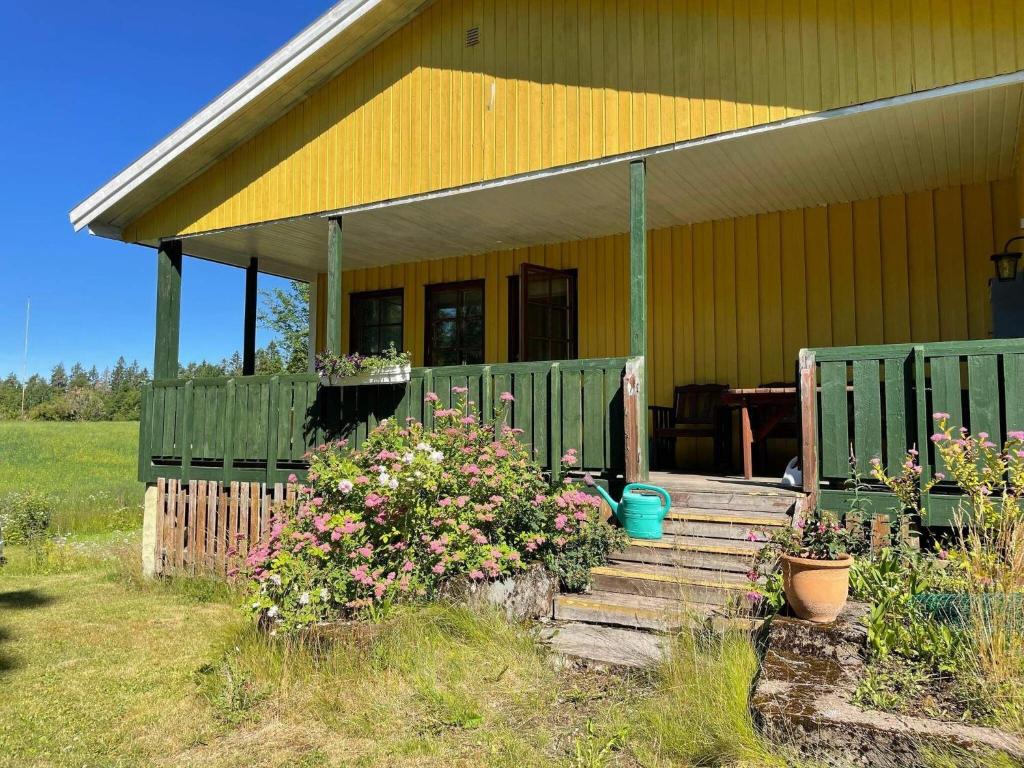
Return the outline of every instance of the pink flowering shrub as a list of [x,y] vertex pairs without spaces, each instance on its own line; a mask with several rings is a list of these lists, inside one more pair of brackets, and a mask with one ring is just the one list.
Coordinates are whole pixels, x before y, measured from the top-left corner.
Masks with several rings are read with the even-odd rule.
[[501,394],[499,413],[493,424],[485,424],[461,391],[458,403],[445,409],[432,392],[425,399],[435,409],[433,431],[416,421],[383,421],[357,452],[337,444],[322,446],[310,455],[310,469],[295,506],[274,523],[267,540],[249,557],[245,568],[251,583],[250,609],[284,632],[343,615],[373,615],[396,601],[430,599],[447,580],[457,577],[483,581],[515,573],[538,561],[558,576],[566,588],[579,591],[588,585],[590,567],[603,563],[610,549],[624,545],[624,534],[599,520],[600,502],[572,482],[552,487],[517,438],[518,431],[505,425],[502,410],[513,396]]

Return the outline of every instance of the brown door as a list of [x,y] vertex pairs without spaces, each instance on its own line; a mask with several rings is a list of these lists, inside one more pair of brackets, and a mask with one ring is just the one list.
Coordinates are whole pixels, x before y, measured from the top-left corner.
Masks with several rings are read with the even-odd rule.
[[552,269],[530,264],[521,264],[519,277],[518,318],[519,361],[531,361],[573,359],[577,358],[577,313],[576,276],[574,272]]

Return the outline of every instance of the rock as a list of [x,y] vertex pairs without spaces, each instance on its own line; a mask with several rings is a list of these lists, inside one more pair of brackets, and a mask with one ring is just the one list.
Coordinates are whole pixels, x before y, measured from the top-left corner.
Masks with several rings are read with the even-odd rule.
[[925,747],[983,757],[999,750],[1018,760],[1024,759],[1024,741],[1011,734],[989,728],[862,709],[853,703],[853,695],[865,671],[866,630],[861,619],[868,606],[851,602],[835,622],[823,625],[780,616],[773,619],[765,630],[764,659],[750,704],[763,730],[776,740],[788,742],[806,756],[833,766],[878,765],[923,766]]
[[467,579],[459,579],[447,584],[442,595],[451,600],[472,606],[495,606],[502,609],[510,621],[538,620],[551,617],[553,601],[559,586],[558,579],[537,563],[521,573],[491,582],[478,582]]
[[637,668],[646,668],[656,665],[667,657],[669,641],[665,636],[639,630],[573,622],[552,625],[541,630],[540,637],[558,657],[568,657],[574,660],[586,662],[588,666],[603,666]]

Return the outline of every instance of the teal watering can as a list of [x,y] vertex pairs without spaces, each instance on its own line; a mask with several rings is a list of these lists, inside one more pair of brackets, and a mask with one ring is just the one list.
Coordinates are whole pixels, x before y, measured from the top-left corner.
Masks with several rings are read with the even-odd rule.
[[607,492],[599,486],[595,486],[600,494],[610,506],[614,514],[631,537],[641,539],[660,539],[662,535],[662,523],[671,505],[671,499],[666,489],[646,484],[635,483],[624,486],[621,502],[615,502]]

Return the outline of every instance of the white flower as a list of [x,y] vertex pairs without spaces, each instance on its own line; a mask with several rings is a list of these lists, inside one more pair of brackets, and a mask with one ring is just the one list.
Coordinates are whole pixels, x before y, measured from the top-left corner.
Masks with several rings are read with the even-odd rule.
[[397,478],[390,478],[386,484],[388,488],[392,490],[396,490],[399,486],[399,482]]
[[389,484],[390,479],[390,475],[386,472],[382,472],[378,477],[378,481],[381,485],[385,486]]
[[310,601],[310,596],[309,592],[303,592],[299,597],[299,603],[302,605],[308,605]]
[[279,574],[273,574],[268,578],[275,586],[281,586],[282,580]]
[[406,452],[403,456],[403,461],[407,464],[411,464],[414,460],[414,454],[411,452]]
[[260,603],[258,602],[254,602],[252,605],[252,609],[255,610],[259,609],[260,605]]
[[328,589],[324,588],[320,590],[320,596],[321,600],[326,601],[330,599],[330,593]]
[[279,611],[278,607],[275,604],[268,609],[267,614],[268,618],[274,618],[278,615]]
[[431,445],[425,442],[420,442],[415,449],[427,452],[431,452],[433,449]]
[[435,450],[430,453],[429,458],[432,462],[437,463],[441,463],[444,458],[444,454],[440,451]]
[[338,482],[338,490],[342,493],[346,495],[350,493],[354,487],[353,482],[347,479],[344,479]]

